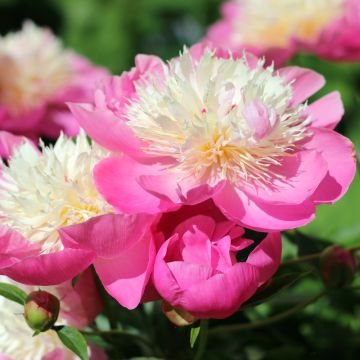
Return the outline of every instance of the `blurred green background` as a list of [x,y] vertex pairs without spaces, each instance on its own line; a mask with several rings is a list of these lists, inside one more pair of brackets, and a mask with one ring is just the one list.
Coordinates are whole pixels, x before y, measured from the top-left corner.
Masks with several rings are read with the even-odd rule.
[[[184,45],[191,45],[200,39],[205,33],[207,26],[218,19],[221,0],[0,0],[0,34],[18,29],[25,19],[31,19],[39,25],[46,25],[62,38],[65,45],[73,48],[96,63],[105,66],[115,75],[133,66],[134,56],[139,53],[156,54],[165,59],[177,55]],[[283,359],[289,360],[306,359],[358,359],[360,355],[360,279],[355,282],[356,289],[347,289],[332,293],[291,318],[277,324],[257,330],[222,335],[212,338],[205,359],[237,359],[260,360]],[[300,230],[306,237],[284,237],[284,258],[316,252],[333,242],[349,247],[360,243],[360,183],[358,175],[347,195],[334,206],[321,206],[314,222]],[[351,139],[360,150],[360,63],[338,64],[322,60],[307,54],[299,54],[290,63],[312,68],[326,76],[327,86],[313,98],[338,89],[345,104],[346,114],[338,130]],[[145,332],[149,332],[164,358],[173,359],[190,359],[187,330],[173,328],[162,315],[145,306],[130,315],[117,307],[113,309],[118,313],[124,325],[136,327]],[[283,271],[304,271],[312,268],[316,274],[308,277],[272,300],[269,304],[258,306],[224,321],[228,323],[260,319],[288,308],[316,293],[323,286],[316,275],[317,263],[310,263],[291,267]],[[140,354],[153,355],[146,350],[117,338],[116,351],[109,346],[110,358],[126,358]],[[145,320],[141,321],[143,314],[148,314]]]

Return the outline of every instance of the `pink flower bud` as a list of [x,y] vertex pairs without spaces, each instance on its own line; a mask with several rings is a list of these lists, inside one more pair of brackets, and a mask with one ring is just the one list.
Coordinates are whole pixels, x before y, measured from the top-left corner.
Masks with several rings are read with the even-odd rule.
[[340,288],[345,286],[351,284],[355,277],[357,266],[357,261],[355,255],[351,252],[337,245],[333,245],[325,249],[322,254],[320,260],[320,266],[323,280],[325,285],[330,288]]
[[24,308],[24,316],[27,323],[31,328],[37,332],[43,332],[48,330],[54,325],[58,318],[60,307],[60,303],[58,299],[53,295],[47,292],[39,290],[29,294],[26,300]]

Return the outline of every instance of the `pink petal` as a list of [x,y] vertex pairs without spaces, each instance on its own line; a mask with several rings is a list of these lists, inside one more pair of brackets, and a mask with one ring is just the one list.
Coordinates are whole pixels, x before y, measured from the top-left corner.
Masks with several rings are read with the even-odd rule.
[[0,360],[13,360],[11,359],[7,356],[3,354],[0,353]]
[[321,127],[325,127],[331,129],[335,128],[341,119],[344,113],[344,109],[339,92],[335,91],[321,98],[310,105],[304,110],[304,115],[310,115],[312,118],[311,126],[317,128]]
[[136,80],[140,79],[142,75],[149,75],[148,72],[152,73],[156,73],[160,72],[161,73],[163,71],[164,63],[159,57],[150,55],[138,54],[135,58],[135,66],[138,73],[136,74],[137,76],[133,79]]
[[179,305],[178,300],[183,290],[181,286],[187,287],[199,281],[207,279],[212,275],[213,271],[210,267],[195,264],[191,264],[180,261],[173,261],[168,263],[164,260],[176,244],[176,239],[168,239],[161,247],[156,256],[153,275],[153,282],[157,290],[162,297],[174,306]]
[[136,137],[131,129],[127,126],[125,121],[114,115],[114,113],[107,109],[102,109],[94,108],[87,104],[74,104],[68,104],[71,111],[78,121],[80,125],[93,140],[107,149],[117,152],[124,152],[130,155],[144,157],[144,153],[140,149],[142,144],[140,140]]
[[[204,265],[202,264],[190,263],[186,261],[174,261],[166,264],[171,274],[179,287],[179,291],[183,291],[197,284],[210,278],[213,273],[213,269],[209,266]],[[156,285],[160,282],[156,281]],[[163,293],[159,290],[160,294]],[[176,306],[175,302],[173,305]]]
[[137,242],[145,236],[155,219],[154,216],[143,214],[136,215],[116,214],[111,214],[94,217],[83,223],[69,226],[59,230],[62,241],[65,247],[78,248],[95,252],[99,257],[106,258],[113,258],[119,256],[133,246]]
[[241,224],[246,227],[261,231],[276,231],[294,228],[305,225],[315,218],[315,207],[311,202],[307,201],[301,204],[293,205],[279,205],[265,204],[260,199],[246,196],[245,194],[228,185],[213,198],[216,204],[229,219]]
[[224,187],[226,182],[223,180],[214,185],[205,184],[197,185],[193,185],[191,181],[183,181],[179,184],[180,200],[185,204],[189,205],[193,205],[198,204],[205,201],[209,199],[218,192]]
[[279,70],[279,75],[284,79],[285,83],[292,83],[292,88],[294,93],[293,98],[290,104],[292,106],[296,106],[304,101],[324,86],[325,80],[323,76],[311,70],[294,66],[286,67]]
[[58,348],[50,352],[43,356],[41,360],[68,360],[72,358],[70,351],[65,348]]
[[0,158],[8,159],[12,154],[14,149],[18,147],[24,143],[26,141],[30,141],[26,138],[27,137],[14,135],[6,131],[0,131]]
[[9,267],[19,262],[21,259],[33,256],[37,256],[39,252],[39,247],[35,245],[29,244],[25,238],[17,232],[7,227],[0,224],[0,269]]
[[109,203],[121,211],[127,213],[139,213],[143,212],[152,214],[160,212],[174,206],[172,203],[164,199],[160,199],[144,189],[139,183],[139,177],[145,174],[152,174],[157,171],[157,167],[143,165],[126,156],[120,157],[111,157],[100,162],[94,169],[94,177],[96,186],[98,190]]
[[[208,239],[212,239],[213,235],[216,225],[215,221],[209,216],[201,215],[197,215],[189,218],[183,221],[177,226],[173,232],[174,234],[178,234],[179,238],[181,238],[185,232],[190,231],[194,233],[197,231],[199,231],[207,235]],[[177,220],[180,220],[177,218],[176,216]]]
[[238,263],[230,268],[226,273],[218,274],[205,281],[200,282],[192,287],[184,291],[180,298],[179,304],[182,308],[199,318],[224,318],[229,316],[239,309],[242,303],[248,299],[254,294],[258,287],[259,275],[257,268],[252,265],[245,263]]
[[249,195],[257,197],[260,201],[277,205],[296,204],[300,204],[309,199],[314,192],[325,177],[327,173],[327,164],[323,157],[316,151],[301,151],[296,154],[283,158],[281,167],[275,165],[273,171],[285,178],[281,179],[274,179],[268,188],[259,187],[255,188],[250,186],[244,186],[243,191]]
[[[208,267],[212,267],[212,252],[211,243],[209,237],[204,233],[198,229],[195,224],[194,229],[188,229],[182,237],[182,242],[184,243],[184,247],[181,255],[183,260],[187,263],[195,264]],[[169,263],[168,265],[170,269],[173,263]]]
[[259,271],[259,277],[260,285],[264,283],[270,279],[278,269],[281,259],[282,244],[281,241],[281,234],[278,232],[274,233],[269,233],[261,242],[251,253],[248,258],[246,262],[255,266],[256,266]]
[[71,279],[84,270],[91,264],[95,256],[94,252],[76,249],[65,249],[64,250],[57,252],[44,255],[39,255],[35,257],[30,257],[24,258],[11,266],[0,269],[0,274],[8,276],[18,282],[30,285],[39,285],[43,286],[59,284]]
[[61,130],[66,136],[71,137],[76,136],[79,132],[79,124],[75,118],[64,104],[63,106],[59,107],[55,107],[48,110],[46,116],[38,126],[38,131],[45,136],[52,138],[57,138],[60,134]]
[[312,200],[317,203],[333,203],[343,196],[348,189],[355,175],[356,169],[356,155],[354,147],[350,140],[339,134],[329,129],[320,129],[312,128],[313,135],[311,139],[305,144],[306,148],[315,149],[318,151],[327,163],[328,171],[328,175],[320,185],[312,197]]
[[244,109],[243,114],[248,124],[254,135],[255,139],[260,140],[266,136],[270,132],[272,124],[271,117],[266,107],[259,101],[253,101],[248,104]]
[[102,310],[103,306],[100,294],[92,272],[89,268],[86,271],[80,274],[75,286],[69,281],[56,287],[57,292],[62,303],[60,315],[61,319],[66,319],[69,324],[79,329],[82,329],[93,322],[96,317]]
[[100,279],[108,293],[112,296],[123,306],[129,309],[133,309],[137,307],[140,302],[152,271],[155,255],[155,248],[151,232],[146,236],[120,255],[111,259],[99,258],[94,262],[95,269]]

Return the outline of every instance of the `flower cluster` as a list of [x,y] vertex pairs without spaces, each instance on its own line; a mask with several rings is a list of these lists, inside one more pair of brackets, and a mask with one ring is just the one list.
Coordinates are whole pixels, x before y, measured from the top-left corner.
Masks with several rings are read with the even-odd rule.
[[269,62],[273,59],[276,64],[281,64],[291,57],[295,52],[302,51],[312,52],[327,59],[342,61],[356,61],[360,59],[360,43],[357,35],[360,30],[360,3],[356,0],[270,0],[266,1],[256,0],[230,0],[225,3],[222,8],[223,19],[210,27],[206,39],[215,45],[236,51],[247,49],[258,55],[265,55]]
[[[300,6],[300,1],[271,1],[265,7],[257,1],[233,1],[225,6],[226,23],[221,23],[210,31],[211,40],[234,26],[227,48],[233,48],[235,52],[225,51],[206,41],[187,49],[166,63],[154,56],[137,55],[133,69],[118,76],[111,76],[70,52],[64,50],[52,34],[28,22],[20,32],[0,38],[0,125],[0,153],[7,161],[0,164],[0,281],[21,283],[25,290],[35,286],[50,287],[52,292],[61,297],[60,322],[82,329],[99,313],[100,302],[89,267],[93,268],[106,291],[124,307],[134,309],[142,302],[162,300],[170,307],[188,314],[195,319],[224,318],[233,314],[262,287],[270,281],[281,261],[281,231],[302,226],[314,220],[317,205],[334,203],[345,194],[355,174],[356,159],[352,143],[334,130],[344,112],[339,93],[333,92],[313,102],[307,100],[326,83],[321,75],[311,70],[294,66],[276,69],[249,52],[238,53],[239,48],[250,43],[255,53],[267,53],[277,49],[283,54],[300,45],[334,57],[347,57],[348,42],[342,36],[337,54],[325,51],[327,33],[345,21],[349,1],[332,0],[326,4],[322,1],[301,1],[304,11],[293,14],[293,18],[282,16],[289,6]],[[71,353],[61,349],[59,340],[52,329],[29,342],[30,329],[8,301],[1,300],[0,355],[10,359],[29,359],[72,358]],[[40,135],[58,138],[52,145],[33,142]],[[80,279],[73,288],[70,281],[80,274]],[[94,347],[94,360],[102,356]],[[268,7],[276,8],[275,14],[270,13]],[[102,81],[95,81],[102,74]]]

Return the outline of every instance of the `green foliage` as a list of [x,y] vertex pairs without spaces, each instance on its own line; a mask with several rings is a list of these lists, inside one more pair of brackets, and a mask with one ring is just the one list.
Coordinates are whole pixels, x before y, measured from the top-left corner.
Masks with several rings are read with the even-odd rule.
[[196,326],[198,327],[192,327],[190,330],[190,347],[193,348],[194,348],[195,344],[200,332],[200,326]]
[[87,345],[86,341],[81,333],[76,329],[72,327],[68,326],[61,326],[57,327],[53,327],[62,343],[82,360],[89,360]]
[[9,284],[5,283],[0,283],[0,296],[2,296],[21,305],[24,305],[27,295],[23,290],[14,285]]
[[306,275],[308,275],[308,272],[296,272],[292,273],[286,273],[280,276],[274,277],[269,284],[265,285],[256,292],[248,301],[243,304],[242,309],[260,304],[268,300],[277,295],[282,291],[286,289],[295,283],[300,279]]

